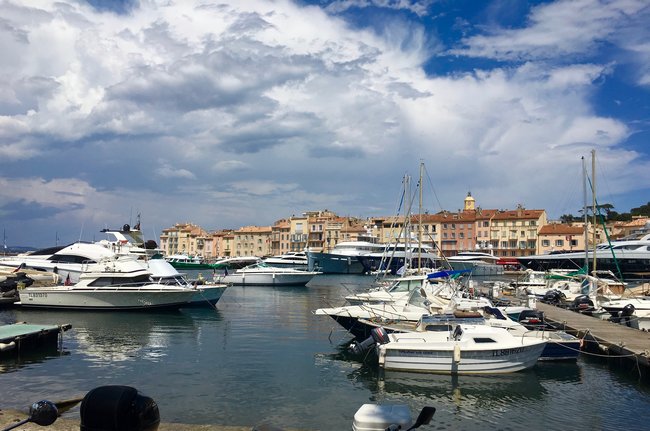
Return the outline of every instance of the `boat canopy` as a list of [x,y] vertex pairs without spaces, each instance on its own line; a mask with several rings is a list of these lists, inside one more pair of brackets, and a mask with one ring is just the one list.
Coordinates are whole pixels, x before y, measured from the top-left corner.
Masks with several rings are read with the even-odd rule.
[[456,277],[463,274],[469,273],[473,272],[472,271],[468,269],[464,269],[462,270],[445,270],[432,273],[428,274],[427,277],[429,279],[447,277]]

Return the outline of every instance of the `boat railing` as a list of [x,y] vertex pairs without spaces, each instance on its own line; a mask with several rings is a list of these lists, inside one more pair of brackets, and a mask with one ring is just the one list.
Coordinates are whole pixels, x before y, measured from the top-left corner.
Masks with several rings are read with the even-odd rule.
[[[122,290],[137,291],[169,291],[173,289],[180,290],[196,290],[196,286],[171,286],[155,282],[133,282],[131,283],[122,283],[99,286],[91,286],[91,285],[84,287],[95,291],[118,291]],[[159,285],[158,289],[152,288]]]

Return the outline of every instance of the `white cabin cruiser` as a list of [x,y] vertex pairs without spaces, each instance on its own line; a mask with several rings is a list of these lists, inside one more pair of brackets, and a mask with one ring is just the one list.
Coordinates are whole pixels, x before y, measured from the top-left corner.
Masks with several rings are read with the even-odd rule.
[[267,265],[263,262],[259,262],[223,276],[219,277],[220,282],[238,285],[306,285],[312,278],[321,273],[316,271],[307,271],[290,268],[280,268]]
[[108,310],[128,310],[162,308],[175,308],[188,303],[197,292],[195,288],[179,286],[171,286],[154,282],[151,278],[151,273],[146,269],[132,256],[113,256],[96,263],[84,264],[77,283],[55,286],[29,287],[19,291],[20,306],[27,307]]

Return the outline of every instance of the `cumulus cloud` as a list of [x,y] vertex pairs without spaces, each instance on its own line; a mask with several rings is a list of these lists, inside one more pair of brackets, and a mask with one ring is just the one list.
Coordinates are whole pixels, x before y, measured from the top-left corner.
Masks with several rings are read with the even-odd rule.
[[[0,3],[0,157],[3,161],[3,187],[19,192],[1,192],[0,209],[32,205],[44,223],[33,233],[46,231],[52,223],[121,223],[134,206],[145,211],[145,220],[161,229],[179,221],[192,221],[210,227],[271,224],[275,219],[324,207],[348,215],[389,215],[394,210],[404,172],[415,171],[420,158],[428,163],[443,208],[455,210],[470,187],[481,206],[508,208],[515,202],[552,209],[555,189],[566,182],[567,173],[590,148],[598,147],[617,190],[629,193],[650,182],[647,157],[624,144],[634,132],[625,121],[594,109],[594,89],[617,74],[620,63],[640,65],[634,82],[648,86],[647,12],[642,1],[548,1],[532,8],[521,27],[478,26],[466,21],[462,43],[446,49],[422,18],[434,6],[434,1],[334,1],[323,7],[305,6],[286,0],[221,1],[120,2],[108,10],[99,2],[62,1],[45,3],[33,0]],[[357,28],[344,17],[369,7],[408,13],[368,28]],[[459,70],[423,69],[434,54],[467,59],[498,60]],[[617,48],[618,56],[593,57],[604,43]],[[3,219],[19,230],[19,217]]]
[[156,174],[162,177],[169,178],[175,178],[196,179],[196,177],[193,173],[186,169],[174,167],[172,164],[163,160],[159,160],[159,166],[155,170]]
[[618,41],[618,33],[621,28],[638,25],[640,15],[648,17],[647,3],[643,0],[562,0],[535,6],[529,15],[527,25],[522,28],[490,28],[489,34],[473,35],[462,40],[463,47],[450,51],[450,54],[506,60],[559,59],[567,55],[582,57],[590,55],[600,44]]
[[358,0],[338,0],[330,2],[325,9],[334,13],[340,13],[355,8],[362,9],[372,7],[399,10],[406,10],[420,16],[426,15],[431,4],[435,2],[433,0]]

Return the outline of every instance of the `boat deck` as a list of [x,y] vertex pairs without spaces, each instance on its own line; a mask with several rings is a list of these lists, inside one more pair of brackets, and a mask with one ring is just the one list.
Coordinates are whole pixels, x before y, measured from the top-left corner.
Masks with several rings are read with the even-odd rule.
[[569,332],[584,340],[589,344],[584,346],[591,349],[596,348],[601,352],[611,356],[626,357],[632,360],[636,360],[638,364],[650,367],[650,332],[642,331],[619,324],[575,312],[547,304],[538,302],[537,309],[544,312],[545,318]]

